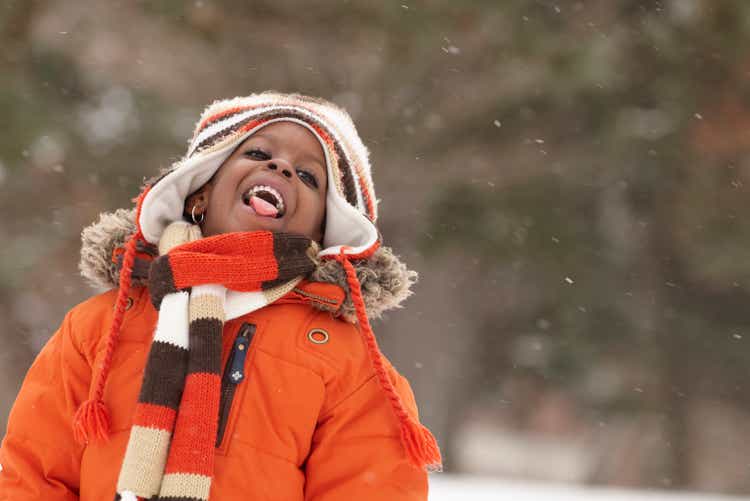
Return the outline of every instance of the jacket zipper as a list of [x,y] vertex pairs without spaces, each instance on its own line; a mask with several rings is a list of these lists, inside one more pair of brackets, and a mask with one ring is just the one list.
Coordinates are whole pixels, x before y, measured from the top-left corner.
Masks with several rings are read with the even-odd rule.
[[226,364],[222,377],[218,428],[216,442],[217,448],[222,442],[235,393],[238,386],[245,378],[245,362],[251,341],[256,329],[256,325],[249,323],[243,323],[240,328],[229,355]]

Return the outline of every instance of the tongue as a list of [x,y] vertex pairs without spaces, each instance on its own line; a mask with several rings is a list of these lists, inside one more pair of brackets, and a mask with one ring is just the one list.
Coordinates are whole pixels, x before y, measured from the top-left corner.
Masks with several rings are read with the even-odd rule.
[[256,196],[252,196],[249,203],[256,213],[263,216],[270,216],[275,217],[278,213],[278,209],[272,204]]

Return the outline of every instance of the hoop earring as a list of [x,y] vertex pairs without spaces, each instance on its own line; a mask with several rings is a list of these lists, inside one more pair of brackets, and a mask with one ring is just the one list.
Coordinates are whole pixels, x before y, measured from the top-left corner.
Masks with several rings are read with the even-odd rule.
[[205,216],[205,211],[202,212],[198,214],[201,218],[198,220],[195,213],[196,205],[193,205],[191,212],[191,216],[194,223],[194,224],[199,225],[204,222]]

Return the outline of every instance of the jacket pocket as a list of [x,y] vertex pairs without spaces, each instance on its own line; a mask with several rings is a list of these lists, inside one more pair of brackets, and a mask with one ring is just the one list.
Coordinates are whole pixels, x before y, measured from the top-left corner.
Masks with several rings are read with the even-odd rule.
[[323,378],[310,368],[300,363],[305,359],[293,358],[300,353],[273,353],[266,348],[266,335],[275,334],[280,337],[284,333],[258,330],[260,335],[251,354],[253,358],[247,369],[250,373],[241,387],[243,403],[233,414],[228,427],[235,454],[243,454],[247,451],[280,458],[299,466],[309,454],[314,433],[325,397],[325,384]]
[[222,377],[220,398],[218,427],[216,441],[216,447],[222,447],[227,426],[232,407],[238,387],[245,379],[247,375],[245,364],[252,340],[256,330],[256,325],[249,323],[243,323],[240,328],[234,341],[226,363]]

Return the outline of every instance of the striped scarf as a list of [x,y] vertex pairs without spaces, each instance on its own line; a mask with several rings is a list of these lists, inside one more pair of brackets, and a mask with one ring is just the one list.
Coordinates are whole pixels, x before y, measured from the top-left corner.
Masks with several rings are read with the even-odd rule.
[[222,336],[227,289],[257,294],[253,301],[258,309],[282,297],[314,269],[317,246],[310,238],[299,235],[261,231],[223,234],[202,239],[198,226],[180,221],[170,224],[159,241],[159,257],[154,260],[149,272],[149,289],[153,303],[159,313],[157,324],[143,378],[125,455],[119,476],[116,499],[135,501],[143,499],[208,499],[212,480],[220,401]]

